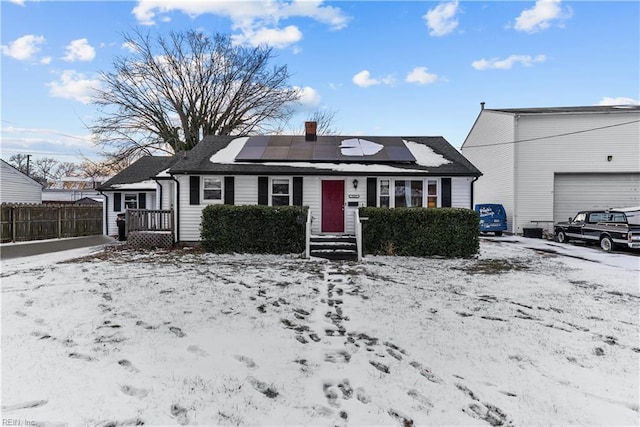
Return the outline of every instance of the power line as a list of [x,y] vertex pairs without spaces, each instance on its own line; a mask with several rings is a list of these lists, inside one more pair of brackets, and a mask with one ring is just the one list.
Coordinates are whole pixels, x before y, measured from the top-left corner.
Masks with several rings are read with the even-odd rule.
[[625,122],[616,124],[593,128],[570,132],[539,137],[527,139],[510,141],[505,142],[501,142],[489,144],[478,145],[463,147],[468,149],[503,145],[514,144],[533,141],[553,138],[566,136],[584,133],[591,132],[604,129],[616,127],[640,122],[640,120],[632,120],[634,121]]

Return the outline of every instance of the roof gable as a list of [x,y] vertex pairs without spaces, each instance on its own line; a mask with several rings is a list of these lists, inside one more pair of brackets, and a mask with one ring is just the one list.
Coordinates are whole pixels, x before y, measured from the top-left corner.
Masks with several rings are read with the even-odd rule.
[[179,156],[175,155],[173,156],[146,156],[139,159],[97,188],[99,191],[126,189],[136,189],[155,188],[155,183],[152,179],[170,167],[178,160]]
[[4,160],[0,159],[1,166],[5,172],[5,173],[9,173],[13,175],[18,179],[25,183],[26,185],[30,185],[36,188],[42,188],[42,184],[22,172]]

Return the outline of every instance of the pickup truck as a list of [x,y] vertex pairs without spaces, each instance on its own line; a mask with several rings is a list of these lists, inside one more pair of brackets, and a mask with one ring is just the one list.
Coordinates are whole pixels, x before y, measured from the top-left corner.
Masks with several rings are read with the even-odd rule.
[[588,243],[599,243],[600,247],[607,252],[611,252],[617,245],[635,249],[640,248],[640,225],[629,224],[625,213],[620,211],[601,210],[597,211],[580,211],[572,220],[570,217],[568,222],[559,222],[554,225],[554,229],[556,241],[561,243],[565,243],[573,240]]

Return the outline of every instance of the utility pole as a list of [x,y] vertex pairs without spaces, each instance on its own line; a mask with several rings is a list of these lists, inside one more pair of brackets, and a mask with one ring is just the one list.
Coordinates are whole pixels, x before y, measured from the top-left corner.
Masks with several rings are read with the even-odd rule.
[[30,176],[30,158],[32,155],[30,154],[25,155],[27,156],[27,176]]

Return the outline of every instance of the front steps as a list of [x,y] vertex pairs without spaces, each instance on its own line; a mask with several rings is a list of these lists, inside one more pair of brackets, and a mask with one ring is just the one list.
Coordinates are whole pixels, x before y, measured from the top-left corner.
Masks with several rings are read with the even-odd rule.
[[355,235],[313,235],[310,239],[310,256],[334,260],[357,261],[357,247]]

